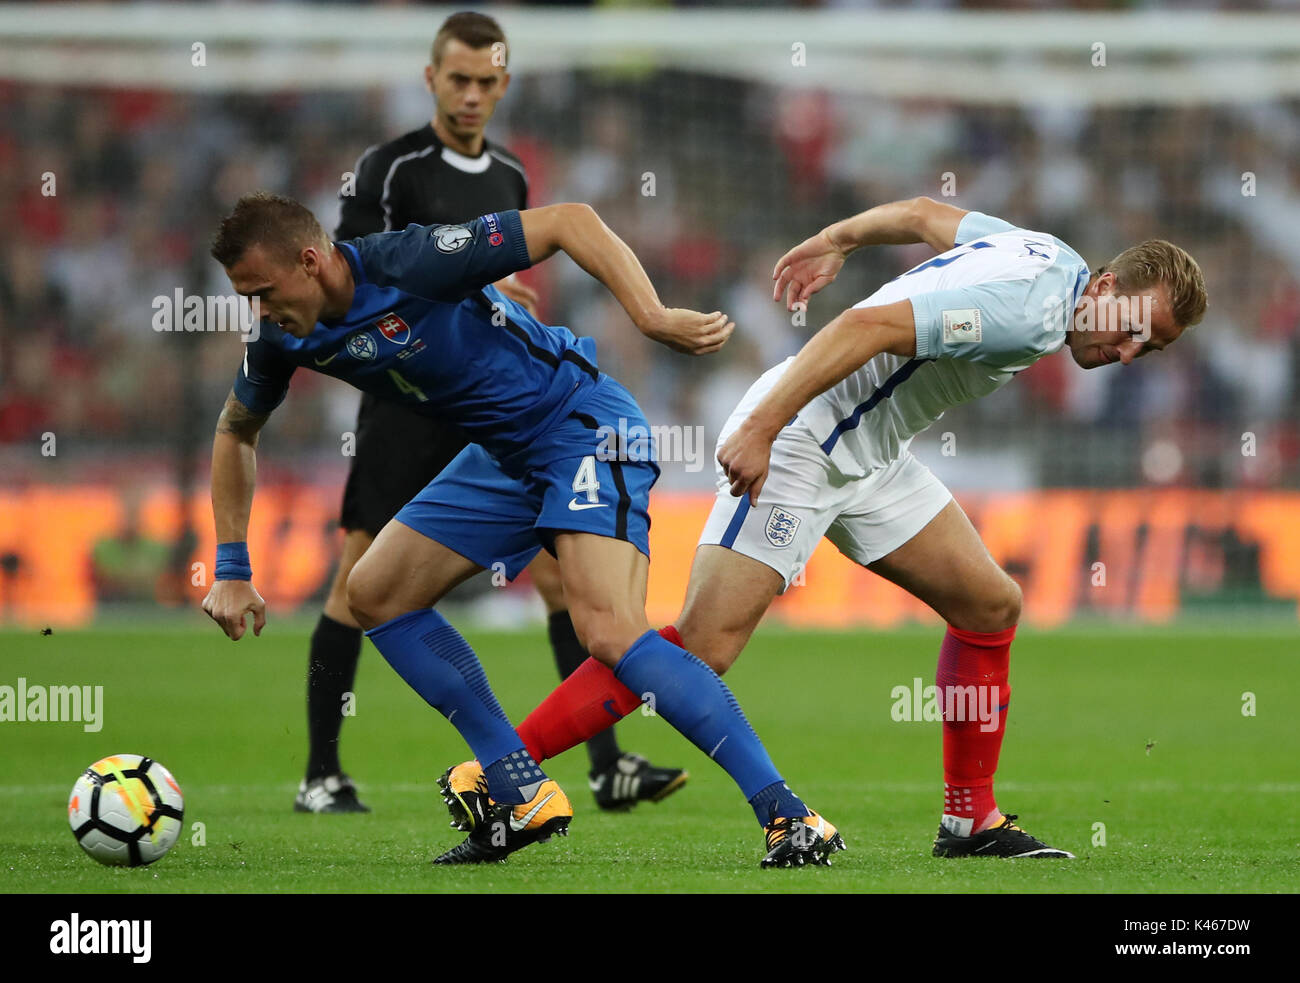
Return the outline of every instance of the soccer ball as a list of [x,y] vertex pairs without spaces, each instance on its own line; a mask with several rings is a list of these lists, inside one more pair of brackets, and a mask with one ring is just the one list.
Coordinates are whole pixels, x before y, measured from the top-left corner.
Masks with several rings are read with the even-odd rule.
[[181,831],[183,816],[183,797],[179,786],[166,768],[150,758],[131,754],[120,754],[101,759],[86,769],[73,786],[68,805],[68,815],[71,828],[79,844],[92,858],[106,865],[142,866],[158,860],[174,845]]

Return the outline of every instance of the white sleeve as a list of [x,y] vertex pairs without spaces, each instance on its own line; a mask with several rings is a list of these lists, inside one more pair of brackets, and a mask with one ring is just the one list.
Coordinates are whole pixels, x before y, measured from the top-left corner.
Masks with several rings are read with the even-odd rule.
[[964,216],[959,224],[954,245],[961,245],[972,240],[1002,232],[1013,231],[1018,227],[1001,219],[979,212],[971,211]]

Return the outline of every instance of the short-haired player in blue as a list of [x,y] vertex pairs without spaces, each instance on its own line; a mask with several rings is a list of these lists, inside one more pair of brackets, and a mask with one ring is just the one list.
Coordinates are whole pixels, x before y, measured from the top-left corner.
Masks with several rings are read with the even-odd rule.
[[212,251],[239,293],[258,299],[263,316],[259,338],[250,342],[213,439],[212,494],[218,542],[216,581],[203,606],[232,639],[239,640],[251,612],[256,635],[265,623],[265,605],[253,586],[245,538],[253,496],[256,436],[298,367],[311,368],[457,424],[473,443],[384,528],[348,577],[348,601],[354,615],[393,669],[456,727],[483,766],[486,792],[468,839],[436,860],[449,863],[493,861],[567,828],[573,813],[565,794],[534,761],[499,705],[469,644],[433,607],[455,585],[500,561],[512,578],[544,547],[555,554],[576,631],[587,650],[633,692],[653,695],[658,713],[733,776],[763,826],[784,829],[763,864],[823,863],[843,843],[837,832],[788,789],[728,688],[707,665],[650,630],[644,608],[648,567],[648,493],[660,471],[653,458],[632,448],[604,454],[604,426],[618,433],[647,422],[630,393],[596,367],[594,341],[539,322],[489,284],[562,251],[610,290],[642,333],[678,351],[699,355],[720,349],[734,328],[724,314],[665,308],[632,251],[584,204],[487,214],[465,225],[419,226],[332,243],[308,210],[292,199],[261,193],[242,198],[215,234]]

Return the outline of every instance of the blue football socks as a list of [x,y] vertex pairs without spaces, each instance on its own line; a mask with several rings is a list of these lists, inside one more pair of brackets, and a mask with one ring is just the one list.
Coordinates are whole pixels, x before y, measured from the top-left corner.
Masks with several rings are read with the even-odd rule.
[[614,668],[616,677],[646,701],[653,697],[654,710],[728,772],[749,801],[761,826],[778,817],[805,817],[812,813],[787,787],[727,685],[703,661],[650,630],[633,644]]
[[514,805],[531,799],[537,783],[547,777],[532,759],[494,695],[476,655],[460,633],[436,610],[427,609],[405,614],[366,632],[389,664],[426,702],[443,714],[462,735],[480,763],[484,763],[490,794],[495,801]]

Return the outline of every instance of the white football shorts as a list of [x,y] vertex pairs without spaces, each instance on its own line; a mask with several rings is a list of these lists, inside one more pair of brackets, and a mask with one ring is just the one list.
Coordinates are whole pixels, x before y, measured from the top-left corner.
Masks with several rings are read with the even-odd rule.
[[[846,557],[864,566],[896,550],[922,530],[953,499],[948,489],[908,451],[886,466],[854,479],[842,474],[822,450],[815,436],[797,417],[781,431],[773,445],[769,472],[756,505],[751,507],[747,493],[739,498],[731,496],[730,483],[715,459],[718,494],[698,545],[722,545],[770,566],[784,578],[783,591],[806,566],[821,537],[826,536]],[[718,446],[741,424],[751,410],[745,399],[725,425]]]

